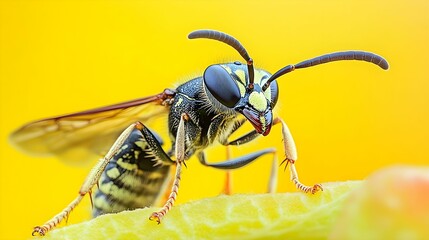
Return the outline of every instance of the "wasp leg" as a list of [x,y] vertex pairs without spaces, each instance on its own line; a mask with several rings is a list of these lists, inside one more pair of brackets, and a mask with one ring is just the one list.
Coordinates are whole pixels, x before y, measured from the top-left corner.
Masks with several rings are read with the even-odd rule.
[[236,145],[236,146],[244,144],[249,142],[253,140],[260,135],[256,130],[254,130],[232,141],[230,141],[223,145]]
[[[220,143],[225,146],[232,145],[239,145],[244,144],[251,141],[257,137],[261,135],[255,131],[257,130],[254,130],[242,136],[237,139],[232,141],[228,141],[227,139],[220,139]],[[241,119],[243,120],[238,121],[236,125],[234,127],[231,133],[231,135],[241,127],[246,121],[246,119]]]
[[[227,170],[226,172],[225,183],[223,193],[227,195],[231,195],[232,193],[232,176],[231,171]],[[226,149],[226,160],[232,159],[231,158],[231,150],[229,146],[227,144]]]
[[[227,147],[227,160],[230,159],[229,155],[229,146],[233,145],[236,146],[244,144],[249,142],[261,135],[255,131],[257,130],[253,130],[234,140],[230,141],[225,140],[221,142],[221,144]],[[272,154],[274,154],[268,185],[267,191],[268,193],[272,193],[276,191],[277,183],[277,172],[278,174],[277,156],[275,152]],[[226,177],[225,190],[225,194],[230,195],[232,191],[232,177],[231,173],[227,170]],[[243,124],[246,120],[238,122],[238,123],[233,130],[233,132],[234,132],[243,125]]]
[[80,189],[79,194],[71,203],[58,214],[41,226],[36,226],[31,234],[34,236],[37,234],[43,236],[49,231],[59,224],[62,221],[67,218],[71,212],[81,201],[86,194],[91,194],[91,190],[93,186],[97,183],[100,177],[108,163],[118,151],[128,137],[135,128],[141,129],[142,124],[138,122],[131,125],[126,129],[122,133],[118,138],[105,156],[105,157],[100,159],[97,164],[93,167]]
[[215,163],[208,163],[205,156],[204,152],[200,152],[197,157],[201,163],[206,166],[211,167],[218,169],[225,170],[230,170],[240,168],[250,163],[260,157],[267,154],[274,154],[272,165],[268,186],[268,192],[275,192],[276,187],[277,183],[277,171],[278,171],[276,151],[274,148],[269,148],[263,150],[252,153],[239,157],[221,162]]
[[[232,174],[230,171],[226,171],[225,178],[225,184],[224,188],[223,193],[227,195],[231,195],[232,193]],[[226,146],[226,160],[229,160],[231,157],[231,151],[229,147],[229,145],[239,145],[237,144],[232,144],[225,139],[226,140],[221,140],[221,144],[225,146]],[[246,121],[246,119],[241,119],[241,120],[237,122],[232,131],[231,134],[233,133],[241,127]]]
[[[254,130],[232,141],[223,140],[223,142],[221,139],[221,144],[227,147],[227,160],[230,159],[230,151],[229,146],[232,145],[238,146],[249,142],[261,135],[255,131],[257,130]],[[268,192],[273,193],[271,192],[275,192],[276,187],[277,183],[277,171],[278,167],[276,163],[277,160],[276,155],[273,159],[272,167],[268,186]],[[225,188],[224,193],[228,195],[232,194],[232,175],[230,171],[227,171],[226,173]],[[243,119],[237,123],[231,133],[232,134],[233,133],[241,127],[246,121],[246,119]]]
[[151,220],[157,221],[158,224],[160,224],[161,220],[173,206],[177,196],[181,178],[181,168],[182,168],[181,164],[184,163],[185,157],[185,129],[184,122],[188,120],[189,118],[187,114],[182,114],[179,124],[175,144],[176,168],[175,176],[172,188],[169,195],[168,199],[160,211],[152,213],[152,215],[148,218]]
[[269,177],[268,185],[267,190],[268,193],[272,193],[276,192],[277,188],[278,170],[277,155],[275,152],[274,155],[272,162],[271,169]]
[[277,117],[274,121],[275,124],[280,122],[282,126],[282,131],[285,153],[286,153],[286,157],[282,162],[281,164],[285,163],[285,170],[288,164],[290,164],[291,179],[297,188],[302,191],[306,193],[310,192],[313,194],[320,190],[323,191],[322,185],[318,184],[316,184],[310,187],[303,184],[299,181],[297,172],[295,167],[295,163],[297,159],[297,153],[295,144],[289,129],[286,124],[282,119],[278,118]]
[[216,168],[216,169],[229,170],[240,168],[250,163],[256,159],[264,155],[269,154],[273,154],[277,151],[273,148],[269,148],[263,150],[252,153],[239,157],[224,161],[216,163],[208,163],[206,160],[204,152],[201,152],[198,154],[198,158],[201,163],[202,164],[206,166]]
[[[228,147],[232,145],[236,146],[244,144],[249,142],[261,135],[255,130],[253,130],[234,140],[230,141],[225,140],[225,141],[220,143],[227,147],[227,151],[229,151]],[[267,192],[272,193],[276,191],[277,185],[278,166],[277,163],[277,154],[273,153],[274,157],[273,158],[271,170],[269,179],[268,184]],[[230,195],[232,191],[231,192],[231,187],[232,177],[229,171],[227,172],[226,181],[225,194]],[[240,121],[236,126],[233,132],[237,130],[246,121]],[[276,124],[279,122],[275,122],[272,124]],[[229,157],[226,158],[229,159]]]

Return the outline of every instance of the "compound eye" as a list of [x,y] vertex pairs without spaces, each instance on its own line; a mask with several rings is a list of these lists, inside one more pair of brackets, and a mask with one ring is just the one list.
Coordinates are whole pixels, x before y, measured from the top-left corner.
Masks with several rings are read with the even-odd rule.
[[232,108],[237,104],[241,97],[239,89],[237,84],[228,72],[222,67],[218,65],[212,65],[207,68],[204,73],[203,77],[205,85],[208,90],[219,102],[227,107]]
[[278,85],[276,80],[272,81],[274,82],[271,82],[269,89],[271,92],[271,97],[270,102],[271,100],[271,105],[273,108],[276,104],[278,99],[279,92]]

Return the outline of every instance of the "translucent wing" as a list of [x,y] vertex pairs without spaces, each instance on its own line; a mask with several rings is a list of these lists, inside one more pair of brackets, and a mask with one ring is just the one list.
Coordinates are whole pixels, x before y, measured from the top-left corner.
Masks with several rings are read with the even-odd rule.
[[11,134],[10,139],[11,143],[24,152],[31,155],[42,156],[50,156],[55,155],[66,161],[81,162],[87,160],[95,154],[103,154],[107,151],[122,131],[132,123],[136,121],[147,123],[168,112],[169,108],[169,104],[165,104],[167,100],[174,97],[174,91],[167,90],[160,94],[134,100],[109,106],[61,116],[39,120],[23,126]]

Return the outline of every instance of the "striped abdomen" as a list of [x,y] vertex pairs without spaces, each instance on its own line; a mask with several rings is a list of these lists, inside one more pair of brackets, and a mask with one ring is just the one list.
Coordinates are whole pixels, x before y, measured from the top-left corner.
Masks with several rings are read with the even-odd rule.
[[[107,165],[99,181],[99,189],[95,192],[93,214],[94,217],[107,213],[114,213],[122,211],[145,207],[153,205],[163,193],[165,188],[169,181],[169,166],[160,164],[137,128],[123,144],[121,149]],[[157,137],[157,141],[161,143],[161,140]]]

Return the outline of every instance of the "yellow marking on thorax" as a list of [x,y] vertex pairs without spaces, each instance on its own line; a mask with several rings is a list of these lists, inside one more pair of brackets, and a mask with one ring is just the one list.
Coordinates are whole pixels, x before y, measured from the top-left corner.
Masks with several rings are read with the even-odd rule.
[[175,107],[179,107],[182,103],[183,102],[183,98],[179,97],[177,103],[176,101]]
[[265,111],[267,107],[267,99],[266,99],[264,94],[263,93],[259,93],[254,91],[254,92],[251,93],[249,97],[249,103],[257,110],[261,112]]

